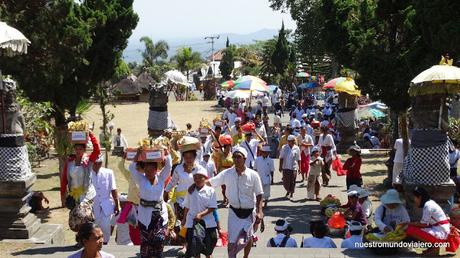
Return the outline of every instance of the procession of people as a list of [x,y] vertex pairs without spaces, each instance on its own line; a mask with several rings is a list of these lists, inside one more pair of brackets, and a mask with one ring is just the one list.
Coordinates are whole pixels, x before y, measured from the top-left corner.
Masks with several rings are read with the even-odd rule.
[[[299,245],[291,235],[293,229],[286,218],[276,221],[275,230],[277,235],[269,240],[267,247],[337,248],[336,243],[328,236],[338,215],[346,222],[343,227],[346,233],[340,248],[362,249],[367,234],[384,235],[405,228],[408,239],[433,243],[457,241],[450,233],[453,227],[445,213],[422,187],[413,191],[417,205],[424,210],[421,222],[412,221],[400,196],[400,188],[390,189],[380,197],[381,204],[374,209],[361,174],[362,148],[355,143],[347,148],[348,159],[341,165],[337,149],[341,136],[334,126],[337,107],[333,101],[333,95],[321,105],[317,105],[316,94],[307,94],[304,99],[300,98],[292,108],[283,112],[291,118],[283,125],[279,105],[282,99],[272,100],[272,109],[264,105],[253,109],[246,105],[249,101],[230,100],[223,114],[212,121],[202,120],[197,130],[192,130],[191,122],[187,124],[187,131],[183,132],[176,129],[166,129],[160,137],[142,140],[137,148],[129,148],[120,128],[112,141],[123,148],[124,158],[120,158],[119,167],[130,184],[128,194],[118,192],[113,171],[102,167],[103,159],[98,141],[90,131],[89,140],[93,148],[90,155],[85,153],[88,144],[74,144],[75,156],[70,157],[65,164],[61,191],[65,206],[69,208],[69,227],[80,235],[84,236],[81,243],[87,243],[89,229],[100,238],[103,244],[109,243],[112,232],[116,226],[116,244],[140,245],[140,257],[162,257],[165,245],[181,245],[179,254],[185,257],[211,257],[215,246],[227,246],[228,257],[235,258],[239,252],[243,252],[243,257],[250,257],[251,248],[256,245],[258,237],[265,229],[264,210],[270,209],[270,199],[283,196],[272,196],[271,189],[274,183],[274,173],[280,173],[286,199],[293,201],[294,195],[306,197],[304,203],[319,204],[326,210],[333,209],[334,216],[327,215],[322,219],[310,217],[310,230],[312,237],[305,238]],[[347,204],[340,206],[323,205],[323,201],[336,197],[326,194],[331,178],[337,176],[342,176],[346,191]],[[399,182],[401,141],[397,140],[395,145],[396,153],[394,160],[394,186]],[[218,214],[218,209],[228,209],[228,216],[226,231]],[[378,135],[377,131],[372,132],[367,125],[362,127],[362,135]],[[269,125],[268,113],[273,112],[273,124]],[[222,194],[222,200],[217,196],[217,188]],[[426,252],[435,252],[439,250],[433,247]],[[299,189],[298,181],[307,191]],[[453,152],[452,159],[458,157],[457,152]],[[278,170],[274,165],[278,158]],[[126,170],[125,162],[131,162]],[[306,104],[315,103],[315,107]]]

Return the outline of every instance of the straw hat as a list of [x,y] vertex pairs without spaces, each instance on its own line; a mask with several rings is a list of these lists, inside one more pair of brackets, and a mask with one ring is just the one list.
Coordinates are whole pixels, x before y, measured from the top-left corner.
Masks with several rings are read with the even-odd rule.
[[181,153],[189,151],[196,150],[200,149],[201,145],[201,144],[198,138],[187,136],[183,136],[178,142],[179,149]]

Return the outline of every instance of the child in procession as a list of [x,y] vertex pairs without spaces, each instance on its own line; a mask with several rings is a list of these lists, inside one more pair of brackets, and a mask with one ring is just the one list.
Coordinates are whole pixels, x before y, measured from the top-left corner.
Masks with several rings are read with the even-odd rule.
[[261,156],[257,156],[255,163],[255,167],[254,167],[257,172],[258,173],[262,183],[264,195],[263,193],[264,204],[264,207],[267,207],[268,202],[270,195],[270,189],[273,176],[275,168],[274,165],[274,161],[269,156],[271,150],[269,145],[263,145],[261,149]]
[[[215,192],[213,188],[205,184],[206,180],[208,177],[208,172],[202,168],[194,171],[193,177],[195,185],[191,186],[195,188],[192,192],[186,195],[184,202],[185,214],[184,219],[181,224],[187,228],[186,238],[187,242],[187,248],[186,257],[200,257],[200,253],[204,254],[207,258],[210,258],[217,243],[217,224],[213,213],[217,208],[217,201]],[[203,249],[197,251],[197,245],[194,238],[194,228],[199,222],[205,229],[205,235],[203,240],[202,238]]]
[[312,156],[310,160],[310,171],[307,180],[307,199],[309,200],[313,200],[320,201],[319,193],[320,189],[320,185],[319,180],[324,165],[324,161],[323,160],[320,156],[320,152],[318,147],[314,147],[312,152]]

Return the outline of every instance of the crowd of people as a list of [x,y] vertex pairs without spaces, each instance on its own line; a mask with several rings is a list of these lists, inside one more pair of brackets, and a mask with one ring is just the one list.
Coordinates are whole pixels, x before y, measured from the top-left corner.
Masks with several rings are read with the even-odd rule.
[[[296,182],[298,175],[306,186],[307,201],[316,203],[322,200],[321,187],[328,187],[332,175],[332,163],[339,159],[336,148],[340,135],[334,127],[334,118],[337,108],[334,93],[326,93],[325,105],[319,106],[314,94],[306,94],[294,104],[289,112],[284,111],[286,100],[280,91],[272,95],[271,106],[267,95],[259,100],[254,108],[245,100],[237,101],[225,100],[226,111],[211,124],[192,130],[191,123],[187,124],[187,130],[181,135],[169,128],[154,141],[162,144],[162,161],[147,161],[141,159],[143,148],[139,149],[126,170],[125,159],[120,159],[119,167],[129,184],[128,194],[118,193],[113,171],[102,167],[103,160],[100,145],[93,133],[88,133],[93,152],[86,154],[86,144],[74,144],[74,153],[65,164],[61,187],[63,205],[69,208],[69,227],[78,233],[77,238],[85,254],[99,252],[101,257],[112,257],[101,251],[102,245],[109,242],[115,225],[115,242],[121,245],[140,245],[141,257],[162,257],[165,245],[182,245],[181,253],[186,257],[211,256],[215,247],[227,245],[229,257],[234,258],[241,250],[247,258],[256,239],[256,231],[264,231],[264,210],[269,206],[274,175],[276,171],[274,159],[280,158],[278,170],[282,175],[282,182],[286,193],[285,198],[292,199],[296,190]],[[361,148],[355,144],[348,148],[349,157],[342,166],[345,173],[348,202],[341,207],[347,220],[349,236],[341,244],[341,248],[362,248],[363,234],[369,232],[389,232],[395,230],[398,225],[407,227],[407,234],[417,240],[426,241],[443,241],[449,237],[450,224],[444,211],[430,197],[426,190],[418,188],[412,192],[418,206],[423,209],[423,216],[420,222],[412,222],[397,190],[389,189],[381,198],[381,205],[374,210],[364,187],[361,172]],[[304,239],[300,246],[306,248],[336,248],[336,244],[328,236],[328,226],[324,221],[312,219],[309,224],[312,237]],[[290,236],[292,229],[287,220],[281,219],[275,223],[276,234],[266,245],[270,247],[298,247],[297,242]],[[129,145],[119,129],[113,140],[114,145],[125,150]],[[218,207],[228,209],[227,233],[223,229],[217,211]],[[394,166],[398,172],[402,168],[398,151],[402,150],[401,143],[397,140]],[[364,124],[364,135],[371,140],[377,134]],[[218,205],[216,189],[222,191],[222,203]],[[289,114],[289,122],[283,126],[280,117]],[[273,124],[269,124],[268,112],[274,112]],[[457,150],[452,156],[456,164],[459,155]],[[394,173],[394,184],[398,183],[398,173]]]

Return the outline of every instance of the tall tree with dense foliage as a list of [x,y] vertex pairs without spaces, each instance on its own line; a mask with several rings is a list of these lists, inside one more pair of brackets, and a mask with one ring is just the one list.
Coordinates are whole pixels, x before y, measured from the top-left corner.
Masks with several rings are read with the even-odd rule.
[[140,42],[143,42],[145,46],[145,50],[142,53],[144,67],[150,67],[154,65],[154,64],[158,64],[159,58],[164,59],[168,57],[167,51],[169,50],[169,46],[167,42],[163,40],[161,40],[156,43],[154,43],[152,39],[146,36],[145,36],[141,38],[140,37]]
[[1,57],[0,64],[5,73],[13,75],[26,95],[33,101],[49,101],[53,103],[54,115],[58,127],[65,123],[65,113],[75,114],[76,108],[80,100],[90,98],[92,90],[101,82],[111,78],[121,59],[123,49],[127,46],[127,40],[136,26],[139,17],[134,13],[132,5],[133,0],[89,0],[78,2],[71,0],[54,1],[42,0],[33,1],[21,0],[4,0],[0,5],[2,20],[24,33],[32,43],[29,48],[28,54],[14,57]]
[[271,62],[273,65],[277,74],[283,74],[285,71],[288,65],[289,61],[290,49],[290,45],[287,39],[286,30],[285,32],[284,21],[278,35],[276,46],[271,58]]
[[235,57],[236,48],[235,46],[230,44],[229,39],[227,36],[226,48],[223,52],[222,60],[219,66],[220,71],[224,80],[229,80],[231,79],[231,75],[233,71],[234,67]]

